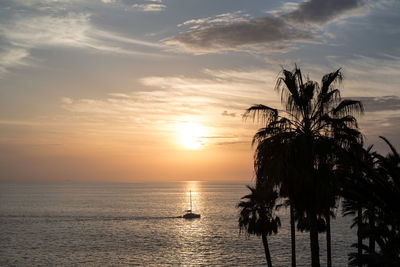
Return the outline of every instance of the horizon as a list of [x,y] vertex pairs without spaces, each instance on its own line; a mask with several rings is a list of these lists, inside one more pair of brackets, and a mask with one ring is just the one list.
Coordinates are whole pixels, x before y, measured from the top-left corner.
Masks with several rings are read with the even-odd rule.
[[296,63],[310,79],[319,82],[324,74],[343,68],[344,80],[340,88],[343,97],[363,101],[366,114],[357,118],[367,145],[374,144],[374,149],[384,154],[389,150],[379,136],[385,136],[396,147],[400,147],[400,34],[400,2],[395,0],[375,1],[370,0],[326,1],[253,1],[225,0],[219,1],[117,0],[87,1],[12,0],[0,6],[0,181],[39,181],[131,182],[186,181],[190,180],[250,182],[254,180],[252,136],[261,125],[242,118],[245,109],[254,104],[264,104],[281,109],[280,96],[274,89],[277,78],[282,68],[293,69]]

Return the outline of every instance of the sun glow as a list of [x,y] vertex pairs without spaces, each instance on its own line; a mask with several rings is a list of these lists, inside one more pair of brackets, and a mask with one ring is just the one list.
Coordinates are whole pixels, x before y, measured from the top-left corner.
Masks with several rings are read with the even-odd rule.
[[192,150],[200,149],[205,142],[204,138],[205,138],[206,133],[205,129],[202,125],[194,123],[188,122],[190,123],[184,123],[179,126],[179,141],[182,146],[188,149],[194,149]]

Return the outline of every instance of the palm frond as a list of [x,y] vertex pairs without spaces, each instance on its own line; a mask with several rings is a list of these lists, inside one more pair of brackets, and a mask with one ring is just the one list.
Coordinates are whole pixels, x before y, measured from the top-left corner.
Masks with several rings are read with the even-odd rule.
[[343,79],[343,75],[341,71],[341,68],[340,68],[334,72],[327,74],[323,76],[321,84],[322,84],[321,89],[321,94],[323,95],[327,94],[332,85],[333,85],[336,83],[341,83]]
[[246,110],[243,116],[244,119],[247,119],[249,116],[254,122],[257,118],[257,122],[268,123],[277,119],[278,115],[278,110],[261,104],[257,104],[252,106]]
[[388,139],[382,136],[380,136],[378,137],[385,141],[386,145],[387,144],[391,150],[393,155],[398,158],[400,159],[400,155],[399,154],[392,144],[390,143]]
[[333,114],[337,116],[346,115],[350,115],[355,113],[362,114],[363,114],[364,110],[363,105],[361,102],[362,101],[350,100],[342,100],[337,107],[333,109]]

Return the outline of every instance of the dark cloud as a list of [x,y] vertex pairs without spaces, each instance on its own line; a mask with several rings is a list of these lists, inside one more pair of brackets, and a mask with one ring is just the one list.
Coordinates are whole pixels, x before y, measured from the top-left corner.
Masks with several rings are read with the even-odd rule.
[[360,126],[362,131],[366,136],[366,143],[369,145],[374,145],[374,149],[381,153],[385,154],[389,152],[389,148],[384,141],[378,137],[383,136],[387,138],[394,146],[400,152],[400,137],[399,133],[400,117],[398,116],[387,116],[376,120],[367,122],[360,120]]
[[389,139],[390,141],[396,148],[400,148],[400,140],[399,131],[400,119],[399,115],[400,107],[400,97],[394,96],[384,96],[382,97],[356,97],[352,98],[363,102],[366,113],[364,116],[359,119],[362,131],[367,137],[367,144],[374,144],[375,149],[381,153],[386,153],[389,151],[388,147],[378,136],[383,136]]
[[221,115],[224,116],[236,117],[236,113],[229,113],[229,112],[225,110],[225,111],[222,112]]
[[243,46],[266,45],[270,45],[265,48],[272,50],[283,50],[287,48],[287,44],[282,43],[289,41],[311,40],[314,37],[308,32],[294,28],[280,19],[269,17],[249,19],[239,22],[219,24],[212,24],[206,22],[196,26],[181,34],[166,41],[169,44],[175,44],[183,46],[187,49],[196,52],[214,52],[222,50],[236,49]]
[[372,112],[390,110],[400,110],[400,98],[396,96],[384,96],[382,97],[354,97],[354,99],[360,100],[363,104],[366,112]]
[[305,23],[312,23],[323,24],[334,19],[351,10],[354,10],[364,5],[364,1],[360,0],[311,0],[299,4],[298,8],[291,12],[281,16],[284,18],[298,22]]
[[[190,22],[195,22],[193,26],[186,31],[178,35],[167,40],[167,44],[179,45],[192,52],[197,53],[219,52],[225,50],[239,50],[250,47],[254,48],[261,47],[263,52],[285,52],[294,48],[294,43],[303,42],[308,42],[316,37],[315,29],[308,27],[299,27],[298,23],[310,24],[323,24],[345,15],[353,16],[361,14],[354,11],[365,5],[363,0],[311,0],[300,3],[293,11],[284,13],[284,7],[281,14],[274,17],[265,17],[249,19],[245,17],[239,18],[235,17],[235,14],[225,14],[221,17],[201,19],[194,20],[183,23],[182,25],[191,24]],[[226,17],[231,17],[231,21],[227,20]]]

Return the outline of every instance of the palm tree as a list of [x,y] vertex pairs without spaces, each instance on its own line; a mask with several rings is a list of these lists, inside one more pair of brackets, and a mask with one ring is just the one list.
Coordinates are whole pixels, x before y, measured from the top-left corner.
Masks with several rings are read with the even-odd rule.
[[[400,208],[398,204],[400,201],[400,155],[391,143],[385,137],[379,137],[384,140],[389,147],[391,152],[385,157],[375,152],[374,157],[378,166],[377,175],[372,176],[371,186],[369,192],[368,205],[367,214],[370,221],[372,217],[372,227],[369,227],[366,234],[370,241],[366,256],[370,259],[373,264],[368,266],[400,266]],[[380,250],[375,251],[375,241]]]
[[[349,176],[347,186],[343,191],[346,198],[344,203],[344,208],[345,214],[356,214],[355,221],[358,226],[358,241],[354,246],[358,248],[358,253],[354,253],[350,254],[350,266],[362,266],[366,264],[369,266],[400,266],[400,208],[397,203],[400,203],[400,156],[396,150],[386,138],[380,137],[389,145],[391,152],[386,157],[371,151],[371,147],[364,151],[364,156],[358,157],[358,161],[354,160],[356,167],[358,164],[358,175],[353,175]],[[362,240],[368,238],[369,242],[368,246],[363,244]]]
[[241,202],[237,206],[241,209],[238,222],[240,230],[245,230],[248,235],[252,234],[260,236],[261,234],[267,263],[268,267],[272,267],[272,262],[269,249],[267,236],[277,232],[280,225],[280,221],[279,217],[275,216],[273,212],[278,195],[277,192],[270,190],[267,188],[263,188],[259,185],[255,187],[247,186],[251,193],[243,197]]
[[[294,174],[290,172],[289,164],[292,144],[296,132],[282,131],[281,130],[286,128],[284,127],[285,119],[276,122],[267,129],[262,129],[254,136],[252,144],[258,143],[254,157],[254,166],[257,182],[258,183],[266,184],[273,188],[277,187],[280,188],[280,196],[287,199],[285,200],[283,205],[279,205],[279,207],[284,206],[289,207],[290,215],[291,241],[292,263],[292,267],[296,267],[295,234],[295,213],[294,206],[287,197],[294,189],[293,184],[287,183],[284,187],[282,181],[287,180]],[[276,134],[272,137],[264,140],[265,131],[270,131]]]
[[[373,207],[367,205],[369,195],[364,193],[371,191],[371,178],[376,175],[376,165],[373,152],[372,151],[372,146],[370,146],[366,149],[363,148],[361,144],[355,144],[345,159],[341,161],[339,165],[342,179],[341,183],[342,190],[341,194],[344,198],[342,211],[344,216],[350,215],[354,216],[352,227],[357,226],[357,243],[352,245],[357,248],[357,253],[350,253],[350,265],[361,267],[363,264],[362,258],[364,258],[363,253],[363,241],[366,237],[366,220],[365,216],[368,212],[370,214]],[[370,239],[370,249],[374,240]],[[372,225],[371,216],[368,216],[368,219]]]
[[265,175],[257,175],[257,179],[266,177],[271,180],[269,184],[279,188],[280,197],[286,197],[298,216],[307,218],[309,225],[312,267],[320,267],[319,255],[318,232],[319,218],[331,214],[326,210],[331,210],[336,205],[332,205],[332,196],[323,193],[331,186],[332,182],[319,171],[319,163],[340,157],[350,144],[363,138],[357,129],[357,123],[353,113],[363,112],[362,102],[350,100],[341,100],[340,91],[334,87],[342,78],[341,69],[323,76],[321,85],[304,77],[297,65],[293,71],[283,69],[282,74],[278,79],[275,88],[280,93],[284,110],[280,110],[263,105],[255,105],[246,110],[245,117],[257,118],[266,125],[258,131],[254,137],[253,142],[257,144],[255,155],[256,170],[260,171]]

